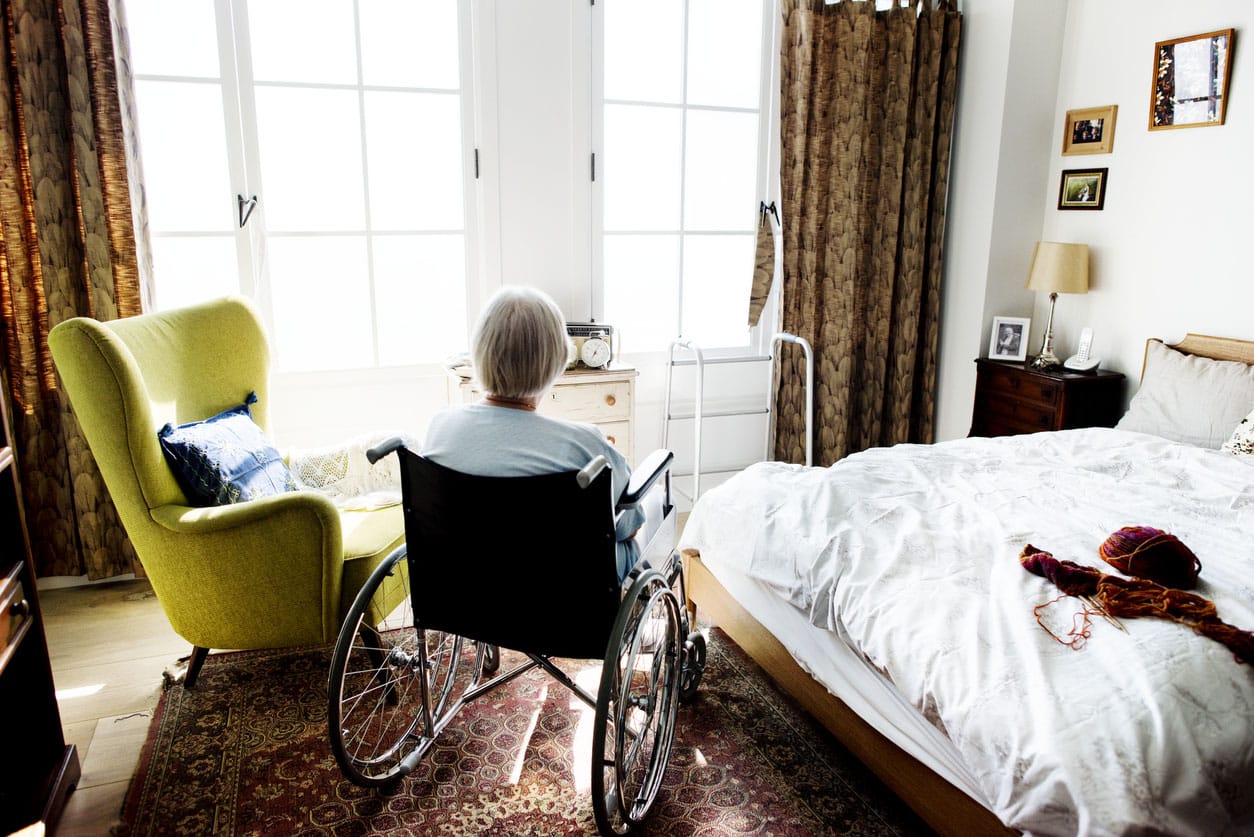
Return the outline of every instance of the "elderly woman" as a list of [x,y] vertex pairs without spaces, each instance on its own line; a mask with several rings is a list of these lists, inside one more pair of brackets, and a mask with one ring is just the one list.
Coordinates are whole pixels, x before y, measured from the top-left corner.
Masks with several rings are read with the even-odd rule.
[[[614,497],[621,496],[629,480],[630,466],[596,426],[560,420],[537,414],[537,405],[566,367],[571,351],[562,312],[550,297],[537,289],[505,286],[490,299],[480,315],[471,340],[474,372],[486,394],[480,403],[449,408],[432,417],[421,453],[435,463],[464,473],[483,476],[528,476],[580,469],[600,453],[610,461]],[[644,512],[637,507],[622,513],[616,524],[618,576],[624,580],[639,557],[639,548],[632,537],[645,521]]]

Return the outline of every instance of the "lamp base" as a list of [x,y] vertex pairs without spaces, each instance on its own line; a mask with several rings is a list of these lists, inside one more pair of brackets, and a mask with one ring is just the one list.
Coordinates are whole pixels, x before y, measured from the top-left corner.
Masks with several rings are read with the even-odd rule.
[[1062,367],[1062,362],[1052,351],[1046,350],[1031,360],[1030,364],[1031,368],[1042,370],[1052,370]]

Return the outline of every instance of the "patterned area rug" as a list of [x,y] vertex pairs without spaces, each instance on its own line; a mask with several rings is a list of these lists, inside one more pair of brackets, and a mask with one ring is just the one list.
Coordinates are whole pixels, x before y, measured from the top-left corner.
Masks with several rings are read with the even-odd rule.
[[[330,751],[326,729],[326,681],[331,649],[210,654],[194,691],[171,688],[162,696],[115,834],[122,835],[424,835],[428,834],[573,835],[596,834],[589,792],[588,754],[593,713],[546,673],[534,670],[469,705],[447,728],[417,770],[389,792],[360,788],[343,778]],[[703,835],[927,834],[926,827],[825,731],[770,682],[761,670],[717,629],[711,629],[706,673],[696,700],[680,709],[675,744],[661,793],[646,824],[648,834]],[[582,684],[581,667],[595,676],[599,663],[571,663],[564,668]]]

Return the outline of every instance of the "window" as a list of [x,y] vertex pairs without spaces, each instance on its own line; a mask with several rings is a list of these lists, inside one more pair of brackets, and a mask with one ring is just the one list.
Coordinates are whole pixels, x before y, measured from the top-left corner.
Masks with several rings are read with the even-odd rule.
[[599,136],[594,189],[594,307],[621,331],[629,351],[664,351],[678,335],[694,340],[704,348],[745,349],[754,344],[747,317],[759,205],[767,193],[770,119],[766,119],[773,81],[767,57],[773,41],[773,1],[765,0],[599,0],[599,22],[594,24],[594,91],[599,90]]
[[157,307],[165,309],[232,292],[256,298],[268,322],[277,368],[287,371],[346,369],[440,362],[452,346],[465,344],[467,267],[472,246],[467,129],[471,109],[462,79],[469,77],[465,2],[412,3],[407,0],[127,0],[127,14],[153,257]]

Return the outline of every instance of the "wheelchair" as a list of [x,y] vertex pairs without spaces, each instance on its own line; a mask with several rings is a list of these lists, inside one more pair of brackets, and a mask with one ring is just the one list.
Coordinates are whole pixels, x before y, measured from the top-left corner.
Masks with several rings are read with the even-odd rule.
[[[672,746],[679,702],[695,697],[706,663],[705,637],[693,627],[688,611],[670,492],[671,450],[656,450],[632,472],[627,490],[615,505],[608,462],[600,455],[581,470],[527,477],[479,477],[447,469],[409,450],[400,439],[390,439],[367,453],[372,463],[392,452],[399,456],[406,542],[379,565],[359,592],[342,625],[332,657],[328,683],[328,717],[331,748],[344,775],[360,786],[390,786],[412,773],[461,708],[532,669],[541,668],[594,710],[591,790],[596,824],[602,834],[628,834],[645,819],[660,789]],[[615,517],[620,510],[644,504],[653,530],[631,575],[620,584],[616,567]],[[591,694],[556,664],[555,660],[603,660],[597,694]],[[502,671],[501,648],[519,652],[520,663]]]

